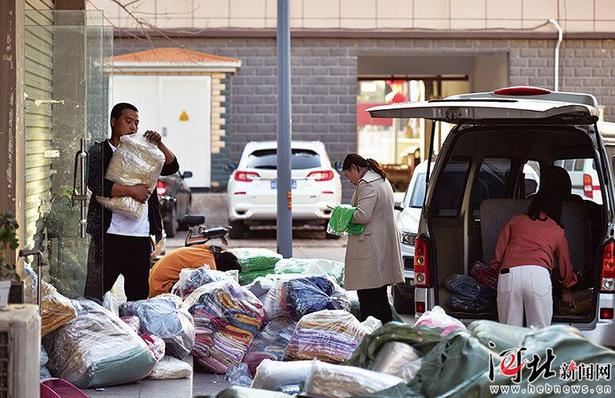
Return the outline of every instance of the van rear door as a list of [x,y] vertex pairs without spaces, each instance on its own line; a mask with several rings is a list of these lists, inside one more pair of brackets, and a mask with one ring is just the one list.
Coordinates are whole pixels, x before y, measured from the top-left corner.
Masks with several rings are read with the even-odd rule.
[[436,100],[421,102],[393,104],[369,108],[367,110],[373,118],[422,118],[456,124],[468,123],[473,124],[489,124],[501,122],[509,124],[556,124],[560,125],[587,124],[594,124],[598,119],[598,111],[593,107],[589,105],[547,100],[527,99],[498,99],[469,98],[465,99],[454,99]]

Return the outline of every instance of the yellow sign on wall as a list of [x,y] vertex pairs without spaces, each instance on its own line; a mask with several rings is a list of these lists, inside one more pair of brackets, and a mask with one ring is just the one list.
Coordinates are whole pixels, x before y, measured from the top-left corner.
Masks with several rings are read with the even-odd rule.
[[185,122],[189,121],[189,116],[185,110],[180,114],[179,119],[180,122]]

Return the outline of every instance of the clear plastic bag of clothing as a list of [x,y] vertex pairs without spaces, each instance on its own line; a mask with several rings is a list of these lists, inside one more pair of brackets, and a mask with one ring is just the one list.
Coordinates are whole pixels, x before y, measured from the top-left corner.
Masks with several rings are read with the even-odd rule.
[[[346,291],[340,287],[329,277],[325,275],[319,276],[310,276],[290,279],[281,283],[280,297],[277,299],[281,300],[282,306],[290,318],[297,321],[307,314],[323,310],[341,310],[350,311],[351,305],[350,299]],[[273,288],[270,292],[276,292]]]
[[50,359],[47,366],[54,376],[65,379],[80,388],[95,388],[135,382],[146,377],[154,367],[156,360],[145,342],[127,325],[118,317],[98,304],[85,299],[71,301],[77,312],[77,317],[67,324],[42,339]]
[[41,281],[41,337],[43,337],[65,325],[77,316],[77,313],[70,299],[69,299],[61,294],[50,284],[44,281]]
[[358,235],[364,232],[365,224],[355,224],[351,222],[357,207],[345,204],[340,204],[334,208],[327,226],[327,234],[341,236],[345,233],[352,235]]
[[362,341],[367,332],[361,323],[351,313],[341,310],[323,310],[303,316],[297,325],[285,352],[285,360],[317,359],[332,363],[340,363],[351,358],[352,354]]
[[306,382],[306,392],[311,395],[322,397],[341,398],[372,394],[406,382],[401,378],[383,373],[368,370],[356,367],[331,364],[318,361],[314,361],[309,375]]
[[241,362],[263,321],[264,315],[262,304],[250,291],[231,280],[226,280],[207,284],[196,289],[184,302],[184,306],[193,316],[197,330],[196,343],[192,352],[194,359],[203,367],[212,372],[225,375],[231,367]]
[[192,368],[189,363],[183,361],[171,356],[164,356],[155,366],[148,378],[152,379],[161,380],[188,378],[192,376]]
[[242,273],[247,273],[255,271],[265,271],[269,270],[273,271],[277,262],[282,259],[281,255],[269,249],[255,248],[237,248],[227,250],[235,255],[240,263],[241,269],[240,278]]
[[228,382],[234,385],[243,386],[249,387],[252,383],[252,378],[249,371],[247,363],[240,363],[235,365],[226,373],[225,378]]
[[257,369],[252,383],[251,388],[275,391],[283,390],[285,387],[297,385],[305,382],[312,368],[312,361],[308,360],[287,362],[282,362],[265,359],[260,364]]
[[463,323],[457,319],[450,316],[445,312],[443,308],[439,306],[435,306],[432,310],[426,312],[414,323],[414,327],[423,326],[440,329],[440,335],[445,336],[458,330],[464,330],[466,329]]
[[206,266],[195,269],[185,268],[180,271],[179,279],[172,288],[171,293],[176,295],[182,298],[182,300],[189,296],[194,290],[206,284],[218,281],[227,280],[233,280],[232,276],[224,272],[210,269]]
[[251,376],[255,374],[258,367],[263,360],[268,359],[279,361],[284,360],[284,351],[290,340],[294,332],[296,322],[284,317],[278,317],[265,325],[257,334],[243,360],[249,366]]
[[165,341],[168,353],[180,359],[183,359],[190,354],[195,342],[195,328],[193,319],[191,315],[186,309],[182,307],[182,301],[178,296],[171,294],[162,294],[151,299],[125,303],[120,308],[120,314],[123,316],[137,316],[141,324],[141,331],[147,333],[160,337]]
[[[155,143],[151,141],[141,134],[124,135],[120,139],[120,143],[112,157],[105,178],[119,184],[130,186],[142,184],[146,185],[149,191],[153,192],[165,162],[165,156]],[[98,196],[97,201],[109,209],[135,219],[139,219],[145,210],[146,203],[141,203],[130,197],[116,197],[110,198]]]
[[343,286],[344,270],[344,263],[336,261],[324,259],[308,259],[290,258],[288,259],[283,259],[277,262],[274,270],[275,274],[299,274],[307,276],[314,275],[328,275],[334,279],[341,286]]

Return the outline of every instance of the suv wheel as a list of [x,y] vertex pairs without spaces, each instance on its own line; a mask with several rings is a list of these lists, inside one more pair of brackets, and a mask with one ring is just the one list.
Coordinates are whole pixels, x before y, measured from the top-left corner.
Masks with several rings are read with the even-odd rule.
[[229,237],[233,239],[241,239],[245,238],[245,236],[249,229],[248,228],[242,221],[229,221],[229,225],[233,228],[229,231]]
[[392,287],[393,304],[396,311],[400,314],[414,314],[414,293],[405,292],[404,286],[399,286],[405,284],[399,284]]
[[175,237],[177,230],[176,210],[175,206],[173,206],[169,215],[167,220],[163,222],[165,231],[167,237],[171,238]]

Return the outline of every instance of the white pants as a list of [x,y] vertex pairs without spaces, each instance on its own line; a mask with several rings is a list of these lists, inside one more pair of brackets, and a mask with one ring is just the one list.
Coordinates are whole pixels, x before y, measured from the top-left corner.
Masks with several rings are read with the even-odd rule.
[[553,311],[552,285],[549,271],[545,267],[530,265],[511,267],[509,272],[499,275],[497,290],[497,302],[499,322],[517,326],[523,326],[523,316],[525,311],[527,326],[545,327],[550,325]]

